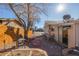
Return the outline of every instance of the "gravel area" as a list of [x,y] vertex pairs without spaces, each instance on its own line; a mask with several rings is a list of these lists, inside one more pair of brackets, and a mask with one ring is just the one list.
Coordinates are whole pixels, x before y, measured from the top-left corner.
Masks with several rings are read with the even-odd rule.
[[39,48],[45,50],[48,54],[50,56],[61,56],[62,52],[61,46],[56,43],[57,42],[52,41],[48,41],[46,40],[42,37],[37,37],[39,38],[36,38],[33,40],[32,41],[30,44],[31,49],[32,47],[35,48]]

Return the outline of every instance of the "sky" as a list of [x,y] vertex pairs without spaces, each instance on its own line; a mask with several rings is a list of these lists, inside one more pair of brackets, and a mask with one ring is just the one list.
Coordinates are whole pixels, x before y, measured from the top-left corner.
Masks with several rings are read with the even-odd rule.
[[[42,28],[44,25],[45,21],[48,21],[46,20],[51,21],[59,21],[63,20],[63,15],[66,14],[70,14],[72,18],[77,19],[79,18],[79,4],[77,3],[71,3],[67,4],[69,3],[63,4],[61,4],[63,7],[63,11],[58,11],[58,9],[56,8],[58,8],[60,4],[59,3],[51,3],[47,5],[45,6],[47,6],[46,9],[47,11],[46,12],[48,16],[47,16],[43,14],[39,15],[41,16],[41,18],[40,22],[35,25],[39,28]],[[16,18],[15,14],[14,14],[7,4],[0,4],[0,18]],[[61,6],[60,8],[62,8]]]

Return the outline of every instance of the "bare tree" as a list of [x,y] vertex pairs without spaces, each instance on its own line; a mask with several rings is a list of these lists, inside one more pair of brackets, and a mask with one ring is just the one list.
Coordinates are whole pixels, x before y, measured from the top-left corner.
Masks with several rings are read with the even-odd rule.
[[[46,10],[47,10],[46,7],[47,4],[39,4],[33,3],[35,4],[31,3],[33,4],[29,3],[26,4],[9,4],[10,7],[15,14],[19,20],[19,22],[23,25],[25,34],[24,35],[26,40],[26,36],[28,40],[27,33],[28,33],[28,29],[31,27],[32,28],[35,24],[36,22],[40,20],[40,14],[44,14],[47,15]],[[26,30],[27,28],[27,32]]]

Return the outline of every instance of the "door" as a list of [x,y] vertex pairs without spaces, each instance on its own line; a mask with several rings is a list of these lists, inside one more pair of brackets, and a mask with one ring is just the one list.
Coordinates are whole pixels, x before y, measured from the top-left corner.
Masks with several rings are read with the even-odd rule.
[[62,40],[64,47],[68,47],[68,29],[67,28],[63,28],[63,40]]

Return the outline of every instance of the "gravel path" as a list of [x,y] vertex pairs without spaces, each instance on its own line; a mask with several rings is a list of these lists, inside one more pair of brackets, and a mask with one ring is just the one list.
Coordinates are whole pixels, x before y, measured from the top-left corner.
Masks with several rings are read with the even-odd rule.
[[31,42],[30,47],[36,48],[40,48],[46,51],[47,51],[48,55],[51,56],[61,56],[61,46],[57,44],[57,43],[52,41],[48,41],[44,39],[41,37],[35,39]]

